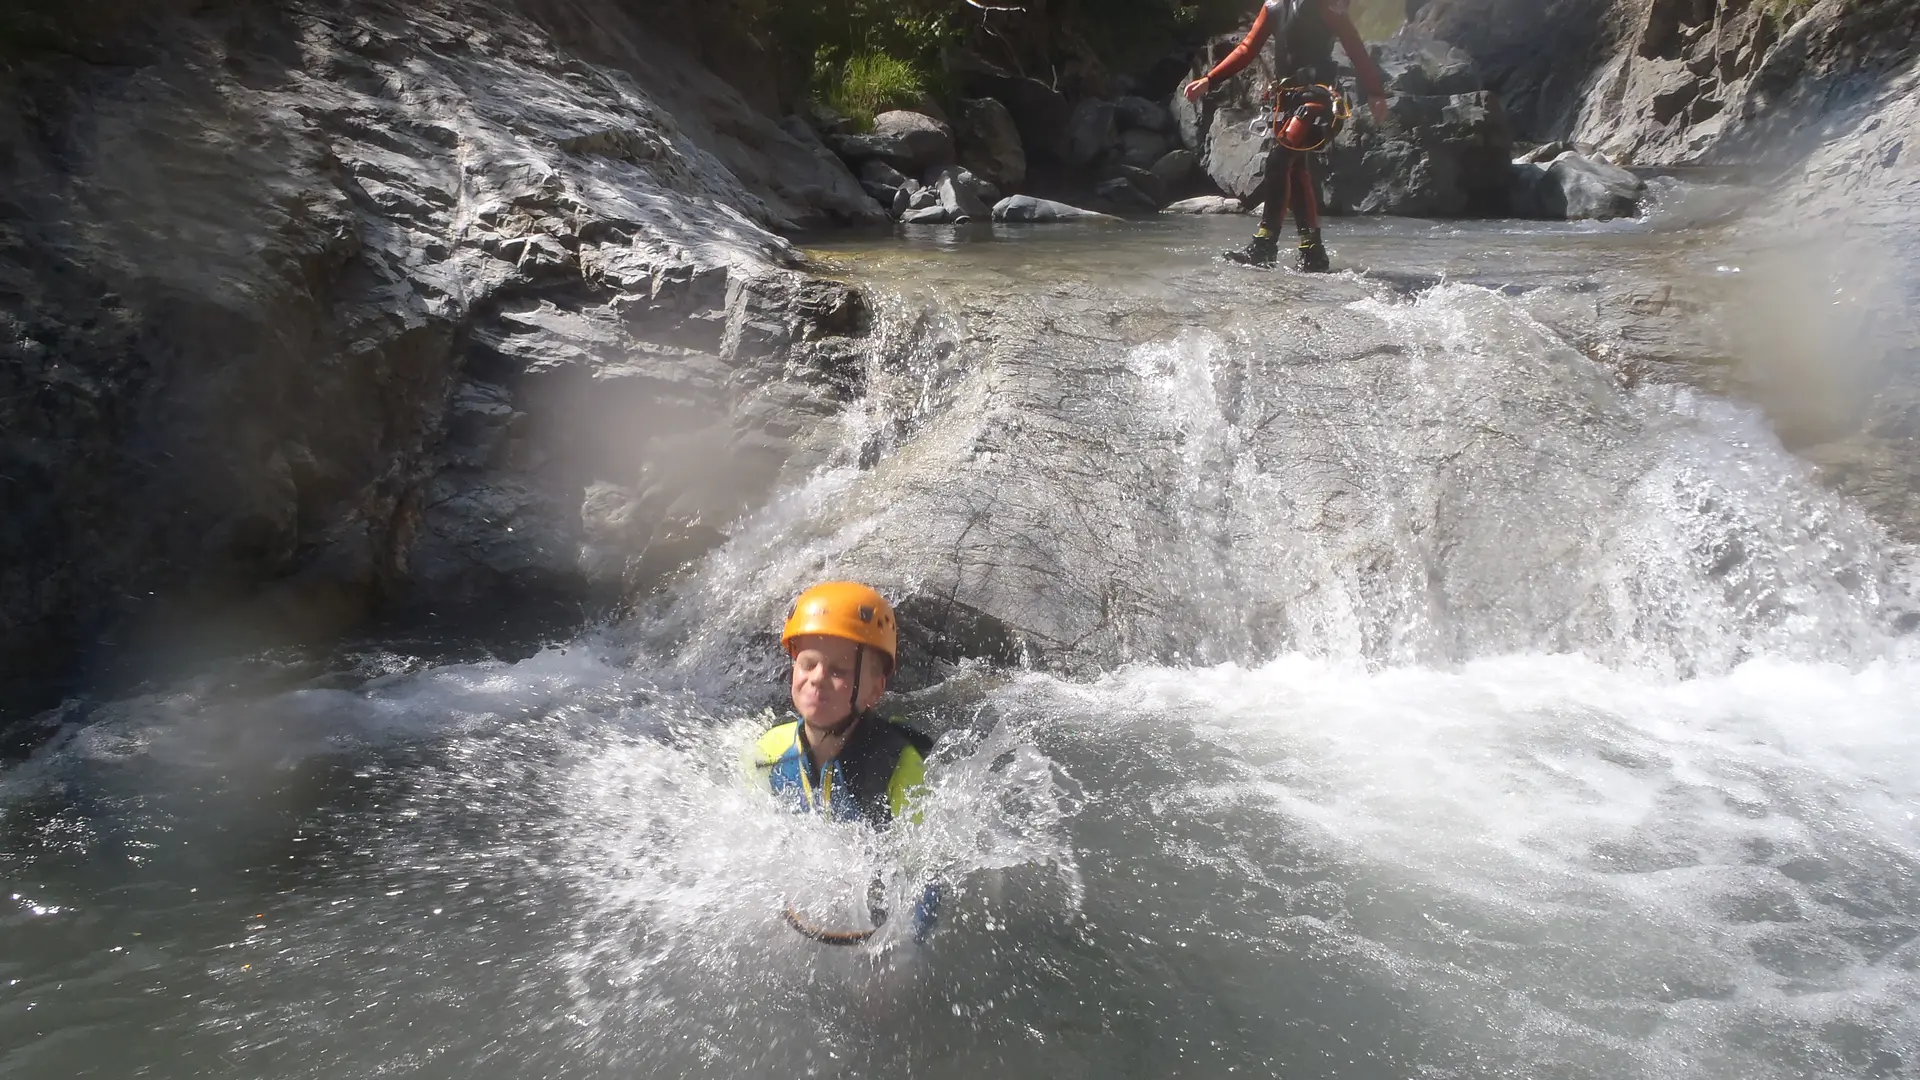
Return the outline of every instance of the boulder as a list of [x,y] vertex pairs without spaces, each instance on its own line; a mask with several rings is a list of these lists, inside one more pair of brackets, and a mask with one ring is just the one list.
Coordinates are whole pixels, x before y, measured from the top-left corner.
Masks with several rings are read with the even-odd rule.
[[913,163],[903,144],[897,139],[884,138],[869,134],[841,134],[824,136],[824,142],[834,153],[850,166],[859,166],[870,160],[880,160],[896,168],[904,169],[912,167]]
[[1169,110],[1153,101],[1137,96],[1127,96],[1117,100],[1115,104],[1118,121],[1123,130],[1138,130],[1162,133],[1173,133],[1175,120]]
[[850,165],[864,167],[869,161],[877,161],[914,176],[954,161],[953,135],[945,126],[922,114],[896,111],[881,114],[871,134],[827,135],[825,144]]
[[1522,162],[1511,165],[1514,188],[1513,211],[1517,216],[1551,220],[1609,219],[1637,216],[1647,185],[1630,171],[1589,158],[1575,151],[1566,151],[1547,164]]
[[1041,223],[1080,220],[1114,220],[1111,216],[1062,203],[1017,194],[1002,200],[992,209],[992,218],[995,222],[1012,223]]
[[[1274,80],[1270,51],[1263,50],[1245,74],[1229,81],[1198,102],[1188,101],[1179,88],[1170,96],[1171,111],[1182,146],[1196,154],[1202,170],[1223,193],[1242,198],[1252,198],[1264,185],[1267,150],[1263,137],[1255,135],[1248,125],[1260,114],[1257,98],[1258,88]],[[1238,43],[1237,35],[1214,38],[1207,49],[1195,55],[1189,79],[1203,75],[1212,55],[1222,55]]]
[[961,170],[949,169],[931,187],[938,193],[940,207],[945,211],[949,220],[955,223],[965,223],[977,220],[987,220],[990,215],[989,206],[975,193],[971,175]]
[[1240,200],[1224,196],[1201,196],[1175,202],[1163,208],[1163,212],[1175,214],[1198,215],[1210,215],[1243,214],[1249,212]]
[[879,114],[875,119],[873,137],[894,140],[910,166],[905,171],[917,174],[931,168],[953,163],[955,159],[955,145],[953,133],[945,124],[921,113],[902,110],[895,110]]
[[1392,38],[1369,46],[1369,51],[1381,71],[1389,94],[1448,97],[1459,94],[1470,94],[1486,88],[1469,54],[1442,41],[1412,36]]
[[856,127],[853,121],[826,105],[811,99],[806,106],[803,118],[822,138],[827,136],[856,134]]
[[1166,192],[1171,193],[1179,191],[1191,182],[1198,168],[1196,155],[1185,149],[1176,149],[1167,153],[1152,165],[1151,171]]
[[1536,147],[1515,159],[1515,163],[1550,164],[1567,151],[1575,151],[1588,158],[1606,165],[1617,164],[1592,144],[1557,140]]
[[899,188],[907,185],[910,179],[897,169],[882,160],[874,159],[862,163],[856,174],[863,183],[871,183],[890,188]]
[[1488,91],[1447,97],[1394,97],[1391,104],[1393,123],[1386,131],[1375,130],[1369,121],[1361,117],[1334,141],[1326,177],[1328,208],[1335,213],[1376,213],[1430,217],[1508,214],[1513,191],[1512,174],[1513,141],[1498,98]]
[[1129,170],[1127,174],[1113,176],[1097,184],[1095,190],[1097,201],[1113,211],[1123,213],[1150,213],[1158,210],[1161,201],[1156,190],[1158,184],[1145,170]]
[[932,119],[951,130],[953,126],[953,120],[935,98],[928,94],[922,94],[919,100],[910,111],[919,113]]
[[963,49],[948,58],[948,71],[964,95],[974,98],[991,98],[1003,104],[1013,120],[1027,161],[1065,162],[1067,156],[1066,137],[1072,110],[1065,97],[1058,90],[1039,80],[1011,73]]
[[937,188],[944,181],[950,178],[960,187],[966,190],[988,207],[1000,200],[1003,194],[998,187],[966,168],[951,166],[929,172],[926,177],[927,186]]
[[882,206],[890,208],[894,206],[902,191],[910,183],[909,179],[892,166],[877,158],[862,163],[858,171],[858,177],[864,190]]
[[901,224],[924,225],[942,225],[951,223],[950,213],[944,205],[933,205],[923,208],[910,210],[900,218]]
[[961,168],[953,171],[957,182],[964,186],[989,209],[1003,197],[1003,193],[999,186],[967,169]]
[[1557,140],[1536,146],[1515,158],[1513,164],[1533,164],[1546,165],[1562,154],[1574,148],[1563,140]]
[[[876,205],[855,192],[862,187],[848,173],[845,163],[833,153],[807,121],[799,116],[788,116],[777,125],[811,160],[812,171],[796,168],[791,162],[770,166],[762,162],[762,169],[768,173],[790,171],[790,183],[800,176],[812,176],[814,183],[795,185],[807,201],[836,204],[839,208],[834,215],[835,223],[853,225],[872,224],[884,219],[884,203]],[[637,150],[642,156],[651,151],[642,146],[624,145],[628,142],[607,132],[564,141],[562,145],[575,152],[610,154],[620,157]]]
[[1175,124],[1174,131],[1183,147],[1198,154],[1202,151],[1211,113],[1205,103],[1189,102],[1181,90],[1176,90],[1170,101],[1170,112]]
[[1094,99],[1089,99],[1079,103],[1074,109],[1068,125],[1066,163],[1078,168],[1088,168],[1096,163],[1116,147],[1119,141],[1116,106],[1111,102]]
[[987,182],[1002,188],[1016,188],[1025,182],[1028,166],[1021,135],[1014,119],[1005,104],[993,98],[960,99],[956,107],[955,135],[959,163]]
[[1257,114],[1254,109],[1224,108],[1212,110],[1209,125],[1198,153],[1203,170],[1221,191],[1240,198],[1250,198],[1260,192],[1264,184],[1269,147],[1267,141],[1250,130],[1249,124]]
[[1177,145],[1172,135],[1138,128],[1124,131],[1121,136],[1120,147],[1120,160],[1129,165],[1149,169]]
[[930,186],[921,186],[910,190],[908,209],[915,211],[940,206],[940,197],[938,191]]

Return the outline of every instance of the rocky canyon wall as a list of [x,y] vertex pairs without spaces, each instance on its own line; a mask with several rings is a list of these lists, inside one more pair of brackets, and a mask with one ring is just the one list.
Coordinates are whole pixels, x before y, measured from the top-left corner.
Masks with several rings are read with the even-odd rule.
[[816,421],[857,391],[868,317],[857,293],[803,276],[783,229],[881,220],[880,210],[803,124],[782,124],[699,62],[700,44],[666,34],[666,15],[698,28],[696,5],[625,5],[607,0],[356,0],[156,6],[95,34],[8,41],[0,98],[0,687],[40,689],[156,644],[202,634],[240,645],[338,631],[373,614],[415,613],[500,621],[536,609],[576,619],[636,580],[676,566],[775,479]]
[[1872,98],[1914,63],[1920,43],[1920,15],[1909,0],[1474,0],[1430,0],[1406,32],[1438,38],[1466,50],[1499,92],[1519,136],[1537,141],[1570,138],[1597,145],[1615,160],[1635,165],[1730,164],[1790,165],[1836,134],[1826,126],[1834,115]]

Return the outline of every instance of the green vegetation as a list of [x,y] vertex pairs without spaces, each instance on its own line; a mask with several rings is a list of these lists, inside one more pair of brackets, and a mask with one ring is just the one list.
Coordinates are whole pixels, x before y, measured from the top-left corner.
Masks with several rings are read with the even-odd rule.
[[817,53],[812,89],[817,98],[835,111],[851,119],[863,130],[871,127],[877,114],[891,109],[916,106],[927,91],[926,79],[920,69],[910,62],[879,52],[863,52],[839,63],[827,52]]
[[965,26],[959,13],[972,10],[958,0],[733,0],[745,27],[765,44],[806,61],[804,92],[868,127],[874,114],[890,108],[916,104],[925,93],[937,89],[941,47],[964,36]]
[[1392,35],[1405,21],[1405,0],[1354,0],[1351,11],[1352,18],[1363,37],[1369,41],[1382,39]]
[[[917,104],[924,95],[943,95],[943,51],[970,38],[997,62],[1020,55],[1043,78],[1074,66],[1073,57],[1094,58],[1109,71],[1149,67],[1179,41],[1194,41],[1243,26],[1254,14],[1258,0],[985,0],[990,4],[1026,5],[1026,14],[986,14],[961,0],[721,0],[733,8],[737,22],[764,45],[803,62],[789,85],[867,127],[877,112]],[[1403,21],[1405,0],[1354,0],[1353,17],[1365,37],[1378,38],[1391,34]]]

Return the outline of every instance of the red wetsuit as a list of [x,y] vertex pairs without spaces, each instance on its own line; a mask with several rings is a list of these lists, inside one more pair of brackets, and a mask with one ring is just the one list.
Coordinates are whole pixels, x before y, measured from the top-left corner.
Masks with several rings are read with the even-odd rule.
[[[1355,69],[1369,100],[1385,100],[1383,78],[1349,16],[1331,11],[1322,0],[1266,0],[1245,39],[1205,76],[1213,85],[1244,70],[1270,38],[1276,43],[1276,75],[1305,83],[1333,81],[1335,73],[1331,55],[1332,40],[1338,39]],[[1263,231],[1277,230],[1296,194],[1295,217],[1301,230],[1318,229],[1319,215],[1307,155],[1287,150],[1276,142],[1268,163]]]

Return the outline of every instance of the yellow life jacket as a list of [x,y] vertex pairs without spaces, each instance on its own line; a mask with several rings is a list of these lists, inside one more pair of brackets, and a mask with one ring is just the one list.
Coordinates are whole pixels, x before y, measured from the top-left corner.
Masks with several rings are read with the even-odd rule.
[[932,751],[933,739],[914,729],[871,713],[863,717],[842,753],[823,769],[814,766],[802,741],[800,721],[783,722],[763,734],[747,758],[756,783],[765,783],[776,795],[792,800],[795,810],[826,813],[839,820],[862,820],[879,827],[906,813],[912,793],[924,783],[925,756]]

